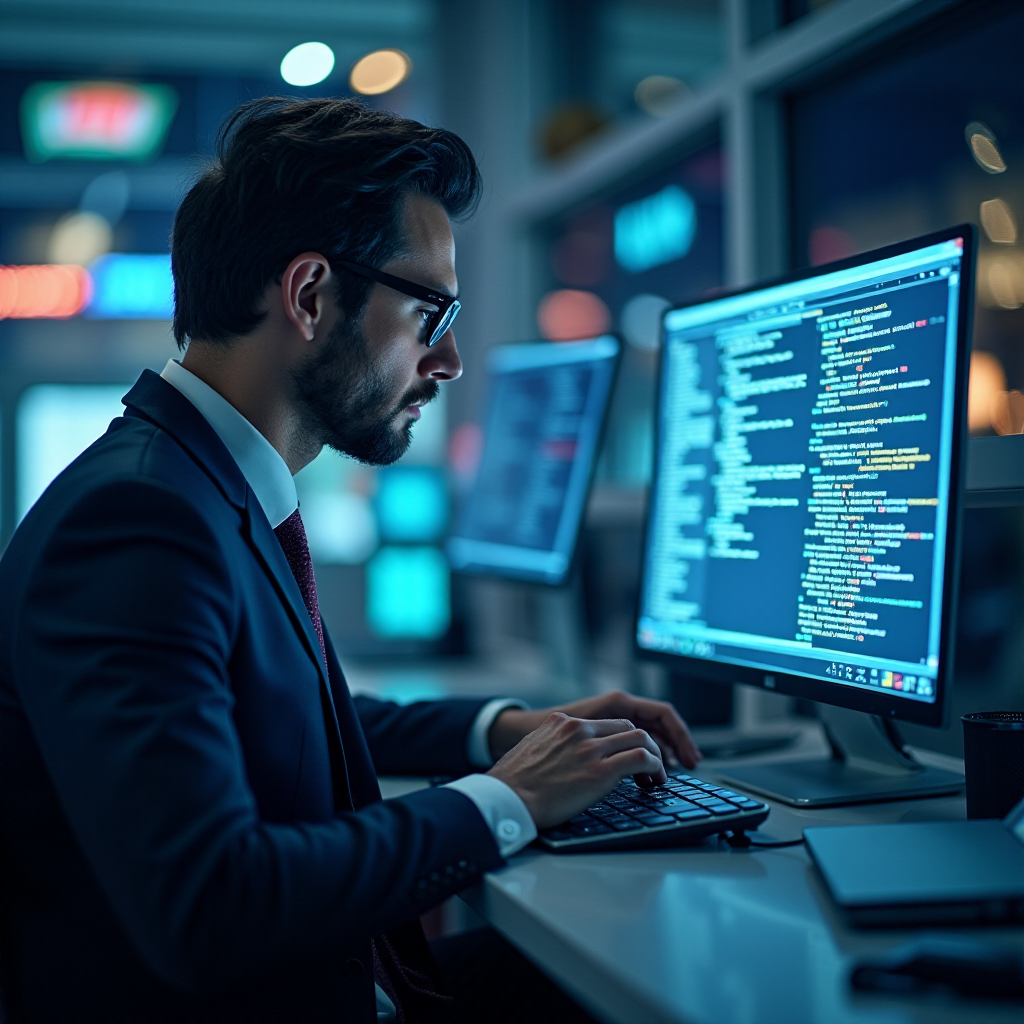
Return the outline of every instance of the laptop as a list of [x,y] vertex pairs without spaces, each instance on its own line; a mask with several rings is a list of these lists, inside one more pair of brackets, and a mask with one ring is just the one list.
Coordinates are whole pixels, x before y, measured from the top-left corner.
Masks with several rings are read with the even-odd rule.
[[811,856],[835,901],[854,927],[889,927],[951,925],[992,925],[1024,922],[1024,799],[1002,821],[996,819],[806,828],[803,833]]

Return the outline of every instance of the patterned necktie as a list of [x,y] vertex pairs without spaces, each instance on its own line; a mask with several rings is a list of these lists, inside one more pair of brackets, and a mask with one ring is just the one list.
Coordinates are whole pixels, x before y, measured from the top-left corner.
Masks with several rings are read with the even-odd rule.
[[299,588],[304,603],[319,641],[322,656],[326,666],[326,657],[323,630],[319,610],[317,593],[313,566],[306,535],[300,513],[297,509],[274,529]]

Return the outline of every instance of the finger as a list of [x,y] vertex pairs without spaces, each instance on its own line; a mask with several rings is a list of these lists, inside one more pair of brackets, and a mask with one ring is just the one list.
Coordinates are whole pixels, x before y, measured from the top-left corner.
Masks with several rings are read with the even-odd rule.
[[630,732],[636,730],[636,726],[627,719],[599,719],[597,720],[587,720],[587,724],[591,727],[594,737],[605,737]]
[[639,780],[645,776],[649,777],[651,782],[655,784],[663,784],[667,779],[661,760],[644,747],[634,747],[614,754],[606,759],[605,764],[612,769],[620,779],[630,775]]
[[660,765],[662,761],[661,752],[656,741],[644,730],[634,728],[626,732],[617,733],[600,738],[596,741],[600,756],[608,757],[617,752],[634,748],[642,748],[646,750],[658,759]]
[[657,734],[659,739],[667,743],[675,756],[688,768],[693,768],[702,758],[700,751],[692,737],[686,724],[672,705],[666,702],[658,702],[639,698],[633,714],[634,719]]

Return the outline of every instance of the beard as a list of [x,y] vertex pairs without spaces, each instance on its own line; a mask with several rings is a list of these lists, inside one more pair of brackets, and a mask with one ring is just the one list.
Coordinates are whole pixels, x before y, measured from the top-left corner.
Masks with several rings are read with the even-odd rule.
[[346,321],[332,329],[322,349],[308,358],[292,375],[303,427],[312,440],[368,465],[385,466],[394,463],[408,450],[412,439],[412,418],[400,427],[395,422],[410,405],[428,403],[439,394],[437,381],[430,380],[401,394],[399,386],[375,365],[358,321]]

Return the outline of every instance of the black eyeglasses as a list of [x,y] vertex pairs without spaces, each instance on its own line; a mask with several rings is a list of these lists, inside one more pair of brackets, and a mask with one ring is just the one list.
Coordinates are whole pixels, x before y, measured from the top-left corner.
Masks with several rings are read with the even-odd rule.
[[429,313],[425,324],[426,346],[433,347],[451,327],[461,308],[461,303],[456,297],[435,291],[393,275],[346,260],[336,260],[339,265],[360,276],[383,284],[402,293],[431,303],[438,306],[438,311]]

